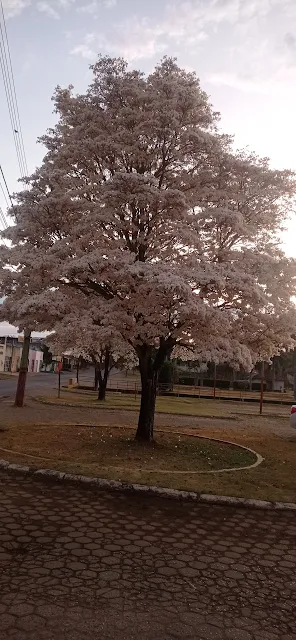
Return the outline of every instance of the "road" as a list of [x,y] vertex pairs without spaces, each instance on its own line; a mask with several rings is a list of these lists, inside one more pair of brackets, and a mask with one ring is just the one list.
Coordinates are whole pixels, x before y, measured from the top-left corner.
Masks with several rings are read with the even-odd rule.
[[[57,378],[56,374],[29,374],[27,377],[27,381],[26,390],[29,395],[34,395],[40,393],[45,393],[49,395],[53,394],[57,388]],[[15,394],[17,383],[17,376],[10,376],[6,380],[0,379],[0,397],[6,396],[7,397],[13,397]]]
[[[28,374],[27,378],[26,391],[27,395],[36,395],[40,394],[53,395],[57,393],[58,376],[54,373],[40,373],[38,374]],[[6,380],[0,379],[0,398],[4,396],[9,397],[14,397],[17,384],[17,376],[9,376]],[[80,381],[91,385],[93,378],[93,374],[91,369],[80,372]],[[61,384],[63,385],[68,383],[69,378],[76,379],[76,371],[72,372],[61,372]]]
[[294,513],[236,509],[170,501],[164,499],[99,491],[73,484],[47,482],[30,476],[10,475],[2,471],[0,478],[0,636],[4,640],[150,640],[296,640],[296,554],[295,547],[296,525]]
[[[40,395],[44,394],[49,395],[56,395],[58,382],[58,377],[56,373],[41,373],[37,374],[28,374],[27,378],[26,391],[27,395]],[[17,376],[7,376],[7,379],[0,379],[0,399],[4,397],[14,397],[17,384]],[[94,379],[94,375],[92,367],[87,368],[89,369],[79,371],[79,378],[80,382],[86,384],[91,385]],[[76,381],[76,371],[71,372],[61,372],[61,384],[63,385],[68,384],[69,377]],[[110,379],[114,376],[116,380],[117,375],[124,380],[124,376],[115,369],[110,372]]]

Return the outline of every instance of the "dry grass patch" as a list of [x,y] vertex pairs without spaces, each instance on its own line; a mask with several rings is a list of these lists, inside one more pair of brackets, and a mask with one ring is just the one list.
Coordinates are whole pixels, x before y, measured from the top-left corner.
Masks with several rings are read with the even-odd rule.
[[[133,442],[137,420],[138,401],[129,396],[116,396],[114,405],[114,395],[110,394],[106,403],[93,403],[82,408],[45,405],[35,402],[21,410],[3,406],[2,425],[10,428],[8,432],[0,434],[0,446],[25,451],[29,441],[33,458],[1,452],[0,457],[34,466],[53,468],[71,473],[77,473],[194,491],[262,499],[296,502],[296,433],[289,426],[289,407],[272,406],[264,407],[264,415],[260,417],[256,405],[238,402],[158,397],[155,437],[159,444],[153,448],[146,448],[147,462],[143,464],[144,456],[140,458]],[[191,454],[184,450],[182,463],[184,470],[188,464],[188,472],[184,475],[165,474],[158,471],[148,472],[148,460],[154,463],[161,458],[177,464],[172,452],[173,444],[177,444],[176,431],[196,434],[233,441],[251,448],[263,456],[265,460],[259,467],[249,470],[229,472],[221,474],[193,475]],[[77,440],[77,432],[71,430],[71,425],[79,423],[92,423],[94,434],[99,433],[99,427],[126,427],[127,438],[131,440],[130,446],[122,443],[118,463],[114,465],[114,440],[100,459],[91,442],[82,444],[83,434]],[[63,447],[67,447],[67,455],[63,455],[66,448],[59,449],[61,441],[56,439],[59,429],[55,426],[67,422],[69,427],[60,427],[60,436],[65,439]],[[47,442],[45,457],[54,458],[48,461],[33,459]],[[167,432],[167,438],[162,438],[160,430]],[[165,448],[171,452],[166,459]],[[87,450],[92,457],[86,457]],[[115,471],[114,466],[121,467]]]
[[27,454],[31,457],[40,457],[54,465],[58,462],[70,463],[78,466],[80,471],[85,466],[92,465],[92,475],[101,475],[104,470],[113,468],[121,470],[125,479],[129,479],[131,473],[149,470],[158,473],[166,470],[188,472],[204,471],[252,465],[256,460],[254,454],[239,447],[209,440],[172,433],[167,430],[158,433],[157,441],[148,445],[135,441],[133,429],[127,428],[63,425],[34,426],[13,427],[0,434],[0,446],[11,451]]

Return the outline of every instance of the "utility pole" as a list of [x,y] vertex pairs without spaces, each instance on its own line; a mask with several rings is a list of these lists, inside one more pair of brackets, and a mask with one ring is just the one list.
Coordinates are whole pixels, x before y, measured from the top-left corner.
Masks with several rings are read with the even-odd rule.
[[24,335],[24,340],[21,359],[19,372],[18,379],[17,387],[15,399],[15,406],[19,407],[23,407],[24,401],[26,382],[28,367],[29,352],[31,336],[31,332],[25,328]]
[[294,399],[296,399],[296,347],[294,347],[293,354],[293,379],[294,385],[293,383],[294,391]]

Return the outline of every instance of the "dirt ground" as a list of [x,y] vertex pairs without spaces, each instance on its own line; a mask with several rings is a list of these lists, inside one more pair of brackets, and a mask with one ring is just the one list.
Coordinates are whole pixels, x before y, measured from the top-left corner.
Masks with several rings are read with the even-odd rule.
[[[258,407],[241,402],[205,401],[196,399],[196,403],[202,415],[180,415],[168,413],[156,413],[155,422],[155,430],[157,436],[157,428],[168,427],[175,428],[184,427],[195,428],[202,431],[212,429],[224,432],[233,432],[239,436],[266,435],[273,435],[289,439],[293,438],[294,431],[290,428],[289,421],[290,411],[289,407],[267,405],[264,409],[263,415],[259,416]],[[124,425],[136,428],[137,424],[137,412],[119,407],[115,409],[105,408],[101,403],[94,407],[65,406],[54,404],[42,404],[29,398],[22,409],[14,407],[11,400],[3,400],[0,404],[0,426],[19,424],[28,424],[68,422],[71,424],[88,423],[96,425]],[[178,404],[175,399],[174,409],[178,412]],[[67,396],[63,401],[69,401]],[[184,403],[180,401],[182,408]],[[230,421],[226,420],[229,415]]]
[[[202,435],[231,441],[252,448],[264,458],[264,462],[255,469],[208,475],[197,475],[189,472],[181,476],[170,473],[166,474],[135,469],[131,460],[121,459],[120,464],[120,472],[112,467],[107,459],[103,464],[83,462],[77,458],[77,451],[71,459],[70,431],[66,433],[66,425],[90,425],[101,427],[130,427],[136,430],[137,420],[137,412],[122,409],[106,410],[101,405],[96,408],[58,406],[41,404],[29,399],[23,410],[13,407],[11,401],[3,401],[0,406],[1,413],[0,424],[1,428],[14,428],[24,425],[39,427],[43,425],[61,425],[69,442],[69,454],[66,460],[57,457],[54,462],[26,457],[26,442],[22,441],[20,429],[19,455],[9,453],[0,450],[0,457],[15,462],[22,462],[31,466],[55,468],[59,470],[154,485],[212,493],[270,500],[282,500],[288,502],[296,502],[296,433],[290,428],[288,408],[268,406],[265,410],[265,414],[260,416],[243,403],[215,402],[215,412],[219,406],[221,410],[221,419],[215,417],[156,414],[155,436],[157,441],[157,429],[162,429]],[[227,411],[231,419],[227,420]]]

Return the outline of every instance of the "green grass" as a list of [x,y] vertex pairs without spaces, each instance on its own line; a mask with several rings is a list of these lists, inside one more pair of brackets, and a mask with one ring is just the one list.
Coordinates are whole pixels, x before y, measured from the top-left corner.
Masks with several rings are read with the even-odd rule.
[[[139,411],[140,405],[140,398],[124,394],[110,393],[104,402],[99,402],[96,397],[92,398],[81,394],[76,393],[60,399],[49,397],[40,396],[35,399],[44,403],[64,406],[96,408],[101,411],[104,410],[113,410],[122,409],[130,411]],[[199,416],[207,418],[216,417],[234,420],[235,416],[229,416],[229,411],[224,416],[218,401],[216,405],[211,401],[198,399],[176,398],[161,396],[156,400],[156,412],[177,415]]]
[[[169,414],[182,416],[194,416],[206,418],[218,418],[222,420],[237,420],[243,418],[243,416],[259,416],[259,403],[248,403],[240,401],[212,400],[213,399],[158,396],[156,402],[156,412],[162,414]],[[138,412],[140,407],[140,398],[137,396],[112,392],[108,394],[104,402],[99,402],[94,394],[90,395],[90,392],[66,392],[60,399],[52,397],[39,396],[35,399],[47,404],[83,408],[87,408],[98,409],[100,412],[106,410],[117,410],[121,409],[129,411],[134,411]],[[289,408],[281,405],[264,406],[262,417],[281,417],[286,420],[289,413]]]

